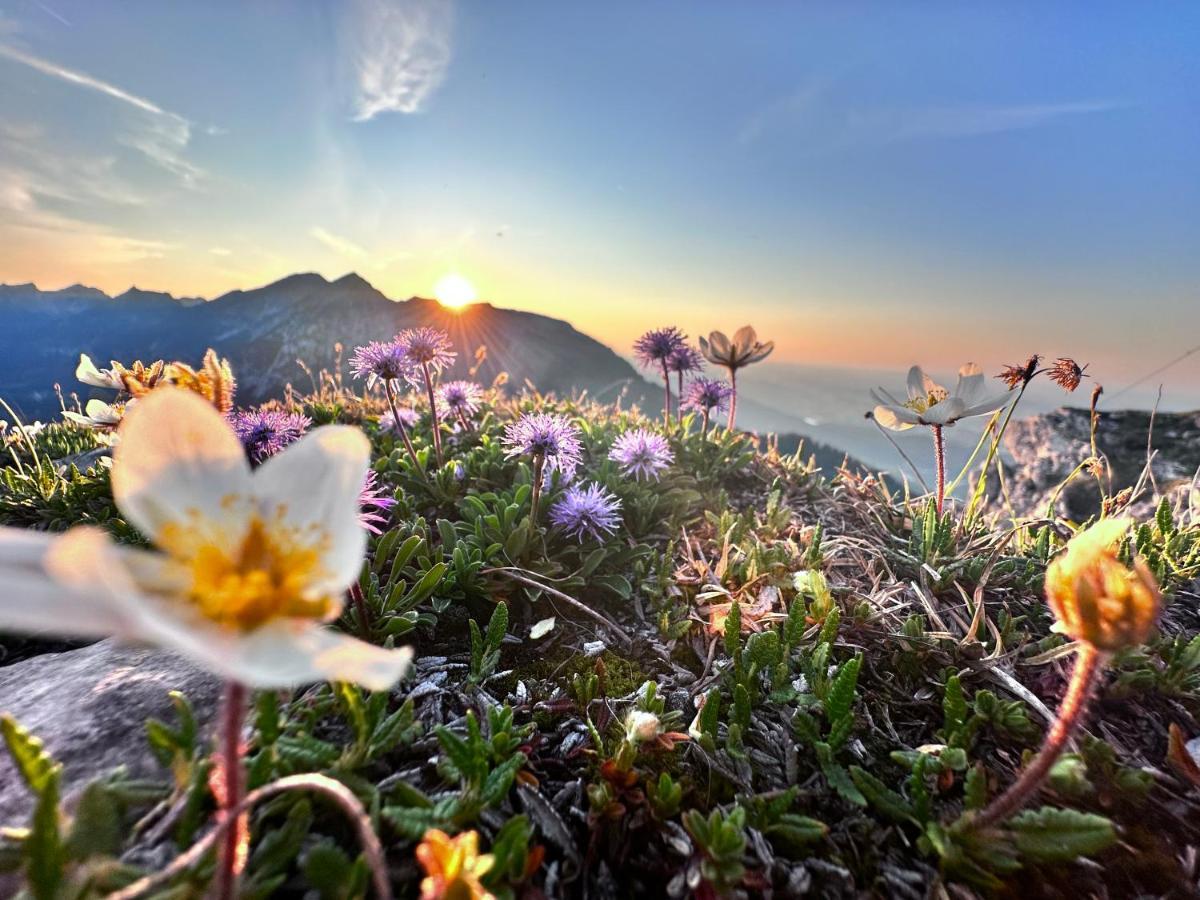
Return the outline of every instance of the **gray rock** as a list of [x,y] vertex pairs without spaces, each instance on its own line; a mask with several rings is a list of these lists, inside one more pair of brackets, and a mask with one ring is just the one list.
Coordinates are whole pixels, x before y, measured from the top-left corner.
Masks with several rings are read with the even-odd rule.
[[[220,680],[176,655],[159,649],[123,645],[106,639],[85,648],[38,656],[0,669],[0,712],[9,714],[44,743],[50,754],[63,764],[63,793],[68,807],[83,785],[121,765],[135,778],[166,776],[149,750],[144,724],[151,716],[173,723],[173,706],[167,692],[181,690],[191,702],[202,729],[212,720],[220,695]],[[7,753],[0,748],[0,825],[26,825],[33,801]]]
[[[1102,475],[1109,495],[1137,485],[1147,462],[1147,439],[1155,453],[1151,467],[1152,476],[1133,497],[1129,511],[1139,519],[1151,515],[1160,497],[1187,503],[1194,476],[1200,466],[1200,412],[1156,414],[1150,435],[1151,417],[1148,411],[1126,410],[1100,413],[1097,430],[1097,448],[1103,460]],[[1077,465],[1091,456],[1089,410],[1064,407],[1053,412],[1012,421],[1003,442],[1014,466],[1007,477],[1013,506],[1018,515],[1041,515],[1057,489]],[[1085,473],[1076,477],[1060,494],[1055,512],[1078,521],[1099,513],[1100,491],[1094,476]]]

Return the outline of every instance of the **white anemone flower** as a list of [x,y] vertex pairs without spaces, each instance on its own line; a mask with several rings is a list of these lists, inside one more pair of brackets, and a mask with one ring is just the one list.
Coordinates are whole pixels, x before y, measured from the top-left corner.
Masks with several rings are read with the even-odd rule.
[[379,648],[324,627],[340,614],[345,592],[359,574],[367,538],[358,521],[358,499],[369,463],[369,444],[359,430],[340,425],[318,428],[252,472],[241,444],[220,414],[200,396],[168,387],[148,394],[122,421],[112,471],[113,498],[124,517],[157,545],[157,552],[117,545],[100,529],[80,526],[58,536],[12,528],[0,528],[0,630],[146,641],[171,649],[230,681],[261,688],[289,687],[321,680],[353,682],[377,691],[391,687],[407,670],[412,650]]
[[87,354],[81,354],[75,373],[76,378],[82,383],[92,386],[122,391],[125,387],[124,382],[116,368],[110,369],[99,369]]
[[70,421],[86,427],[101,430],[111,430],[119,425],[127,411],[133,407],[135,401],[131,400],[127,403],[107,403],[98,399],[88,400],[83,414],[68,410],[63,410],[63,416]]
[[968,363],[959,369],[958,381],[953,393],[936,383],[916,364],[909,371],[907,379],[908,400],[899,401],[884,389],[872,390],[871,394],[877,403],[872,415],[879,424],[892,430],[901,431],[920,425],[935,427],[951,426],[960,419],[988,414],[1005,405],[1012,395],[1007,391],[994,395],[987,395],[985,377],[979,366],[974,363]]

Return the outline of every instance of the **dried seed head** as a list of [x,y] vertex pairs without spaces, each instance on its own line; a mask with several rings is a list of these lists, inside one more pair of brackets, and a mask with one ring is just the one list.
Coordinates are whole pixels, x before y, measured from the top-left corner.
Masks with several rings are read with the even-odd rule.
[[1069,392],[1076,390],[1085,374],[1086,365],[1082,367],[1071,358],[1059,358],[1050,370],[1049,378]]
[[1135,559],[1133,569],[1126,567],[1117,557],[1118,544],[1131,527],[1131,519],[1103,519],[1072,538],[1063,554],[1054,559],[1047,568],[1045,580],[1046,597],[1058,621],[1055,628],[1075,640],[1084,641],[1101,650],[1112,652],[1144,642],[1151,632],[1159,611],[1161,595],[1154,577],[1142,560]]
[[1001,380],[1011,389],[1024,385],[1029,383],[1037,372],[1041,356],[1035,353],[1023,364],[1005,366],[1001,373],[995,377]]

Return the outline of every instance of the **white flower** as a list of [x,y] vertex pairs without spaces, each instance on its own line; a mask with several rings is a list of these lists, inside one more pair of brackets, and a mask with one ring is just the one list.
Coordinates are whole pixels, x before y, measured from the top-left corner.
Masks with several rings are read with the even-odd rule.
[[165,388],[148,394],[122,421],[112,472],[113,499],[127,520],[155,543],[161,552],[118,546],[100,529],[80,526],[60,536],[8,528],[0,529],[0,630],[84,636],[111,636],[163,645],[228,679],[263,688],[284,687],[322,680],[352,681],[374,690],[389,689],[407,670],[411,649],[387,650],[346,636],[322,626],[340,614],[345,591],[360,572],[367,536],[358,523],[358,499],[369,461],[369,444],[358,430],[343,426],[320,427],[251,472],[241,444],[220,414],[206,400],[183,390]]
[[88,385],[120,391],[124,389],[124,383],[114,364],[114,369],[99,369],[87,354],[81,354],[75,373],[76,378],[81,382]]
[[118,403],[110,404],[97,399],[91,399],[86,405],[84,415],[70,410],[63,410],[63,417],[77,424],[90,428],[104,430],[115,428],[121,421],[127,410],[131,408],[135,402],[131,400],[127,403]]
[[625,729],[626,739],[629,743],[650,741],[658,737],[660,724],[658,717],[654,714],[646,711],[634,709],[630,711],[625,720]]
[[960,368],[957,385],[952,393],[936,383],[917,365],[909,370],[907,381],[908,401],[899,401],[882,388],[870,392],[878,404],[873,413],[875,420],[882,426],[899,431],[906,430],[917,425],[936,426],[950,426],[960,419],[990,413],[1005,405],[1012,395],[1007,391],[996,395],[986,396],[984,375],[977,364],[969,363]]

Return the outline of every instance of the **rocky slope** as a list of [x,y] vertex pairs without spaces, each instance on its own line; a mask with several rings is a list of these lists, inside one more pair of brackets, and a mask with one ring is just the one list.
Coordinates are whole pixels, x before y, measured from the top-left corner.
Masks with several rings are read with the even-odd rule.
[[[1200,412],[1159,413],[1152,418],[1148,411],[1125,410],[1100,413],[1096,436],[1098,452],[1102,460],[1101,477],[1110,496],[1131,488],[1131,510],[1141,518],[1154,508],[1160,497],[1188,502],[1196,486],[1195,476],[1200,468]],[[1090,457],[1090,412],[1084,409],[1064,408],[1011,422],[1004,444],[1013,464],[1007,482],[1015,512],[1027,515],[1043,512],[1059,486],[1079,464]],[[1075,477],[1062,491],[1056,503],[1056,513],[1079,521],[1094,515],[1099,506],[1100,485],[1089,472]],[[1144,478],[1149,449],[1150,471]]]

